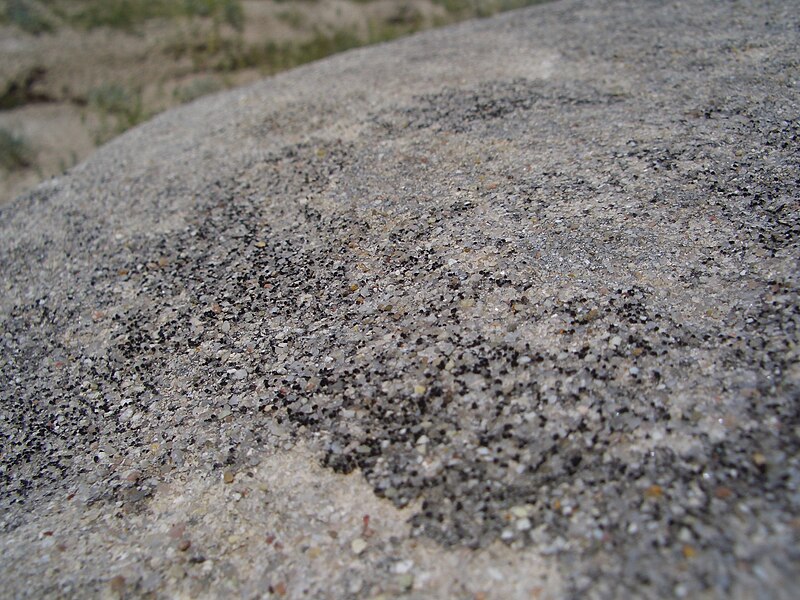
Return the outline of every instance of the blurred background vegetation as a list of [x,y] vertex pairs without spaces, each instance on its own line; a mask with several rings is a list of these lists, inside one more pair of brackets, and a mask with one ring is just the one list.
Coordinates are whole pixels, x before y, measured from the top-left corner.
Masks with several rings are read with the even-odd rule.
[[390,40],[417,31],[534,4],[543,0],[0,0],[0,204],[46,177],[60,173],[85,157],[96,147],[159,112],[182,103],[354,47]]

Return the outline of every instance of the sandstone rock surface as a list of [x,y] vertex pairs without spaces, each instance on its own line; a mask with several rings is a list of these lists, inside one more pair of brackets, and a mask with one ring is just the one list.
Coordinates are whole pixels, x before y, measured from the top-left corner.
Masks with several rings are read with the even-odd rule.
[[798,584],[799,383],[798,18],[793,2],[566,0],[347,53],[166,113],[111,143],[69,173],[0,208],[0,397],[0,578],[4,597],[458,597],[463,598],[788,597]]

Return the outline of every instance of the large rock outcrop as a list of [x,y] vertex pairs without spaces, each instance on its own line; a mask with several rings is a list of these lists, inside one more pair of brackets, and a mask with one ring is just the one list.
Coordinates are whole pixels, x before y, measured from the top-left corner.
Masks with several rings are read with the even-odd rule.
[[671,596],[780,597],[798,586],[799,380],[798,15],[791,2],[561,1],[348,53],[165,114],[109,144],[80,166],[0,209],[2,457],[0,499],[2,596],[283,597],[664,597]]

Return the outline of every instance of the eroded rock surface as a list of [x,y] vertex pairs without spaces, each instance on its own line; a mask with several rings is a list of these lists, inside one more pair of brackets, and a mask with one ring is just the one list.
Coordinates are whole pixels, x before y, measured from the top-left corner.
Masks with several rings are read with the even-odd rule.
[[4,592],[12,596],[68,595],[359,597],[647,597],[686,596],[779,597],[797,585],[799,396],[798,309],[798,17],[788,2],[557,2],[349,53],[163,115],[112,143],[67,175],[0,209],[2,289],[2,544]]

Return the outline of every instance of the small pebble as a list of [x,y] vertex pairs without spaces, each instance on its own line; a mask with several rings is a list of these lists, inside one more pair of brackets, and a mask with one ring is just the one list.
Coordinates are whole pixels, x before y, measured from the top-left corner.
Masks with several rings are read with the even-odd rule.
[[644,494],[648,498],[656,499],[662,497],[663,493],[661,486],[655,484],[650,486],[645,490]]
[[183,537],[185,530],[185,526],[182,522],[172,526],[170,529],[168,534],[170,538],[175,539],[179,539]]
[[120,575],[117,575],[112,578],[109,583],[112,592],[120,594],[124,591],[126,581],[124,577]]
[[392,567],[392,571],[396,574],[400,575],[405,574],[410,572],[414,565],[414,562],[409,559],[407,560],[402,560],[395,563]]
[[529,509],[524,506],[514,506],[509,511],[514,517],[519,518],[526,518],[529,514]]
[[412,589],[414,582],[414,578],[413,574],[407,573],[397,576],[397,582],[398,586],[404,591],[408,591]]
[[354,554],[359,555],[367,548],[367,543],[364,539],[360,538],[355,538],[351,543],[351,549]]
[[522,518],[516,522],[516,526],[517,530],[522,531],[526,531],[532,528],[532,524],[529,518]]

